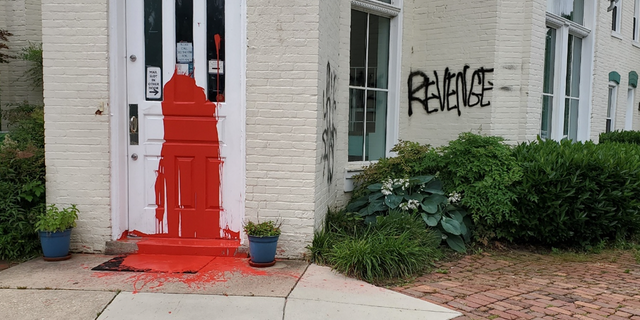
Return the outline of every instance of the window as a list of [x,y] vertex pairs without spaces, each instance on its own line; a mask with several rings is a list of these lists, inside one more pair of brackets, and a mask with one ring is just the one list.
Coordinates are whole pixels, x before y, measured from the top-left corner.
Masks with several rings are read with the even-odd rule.
[[610,132],[615,130],[615,118],[617,90],[617,85],[614,81],[609,83],[608,98],[607,108],[606,123],[606,127],[605,132]]
[[621,0],[610,0],[611,2],[610,6],[612,18],[612,32],[616,34],[620,34],[621,18]]
[[547,0],[547,30],[545,44],[544,66],[540,137],[557,140],[565,139],[576,140],[588,138],[588,112],[590,101],[580,98],[587,96],[590,89],[589,78],[582,79],[581,75],[592,67],[592,54],[590,49],[593,45],[589,27],[592,23],[585,19],[593,9],[594,4],[583,0]]
[[[389,49],[398,45],[393,36],[397,30],[397,22],[393,12],[389,11],[388,6],[382,6],[385,10],[377,14],[375,9],[371,11],[371,6],[376,7],[378,1],[361,1],[352,2],[353,8],[351,12],[350,60],[348,157],[348,161],[374,161],[386,156],[388,151],[389,142],[394,140],[390,139],[392,123],[388,120],[395,119],[393,112],[397,102],[397,77],[395,73],[399,68],[395,66],[394,51]],[[368,11],[360,11],[358,6],[360,2],[366,2]],[[388,0],[380,2],[390,3],[392,1]],[[399,14],[399,7],[395,13]]]

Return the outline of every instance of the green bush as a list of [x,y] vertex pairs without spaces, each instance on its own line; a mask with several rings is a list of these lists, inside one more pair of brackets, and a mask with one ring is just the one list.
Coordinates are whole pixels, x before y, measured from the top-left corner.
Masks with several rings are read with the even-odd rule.
[[614,142],[625,143],[640,144],[640,131],[615,131],[611,132],[605,133],[600,133],[599,138],[599,143],[609,143]]
[[540,140],[521,144],[514,149],[514,156],[524,169],[522,179],[513,190],[518,196],[514,219],[506,220],[497,232],[515,241],[556,246],[560,245],[577,246],[585,248],[596,245],[602,241],[619,239],[638,232],[640,228],[640,146],[630,144],[608,143],[597,145],[591,142],[584,143],[573,143],[569,141],[556,142],[551,140]]
[[45,209],[45,178],[44,155],[44,125],[42,107],[34,107],[28,112],[26,106],[20,111],[12,111],[8,118],[12,119],[9,133],[5,137],[0,149],[0,259],[7,259],[11,260],[24,258],[36,254],[39,249],[39,243],[35,229],[35,223],[38,217]]
[[476,238],[485,241],[495,237],[505,237],[497,227],[505,221],[518,222],[512,214],[517,196],[513,189],[513,185],[522,178],[521,168],[512,153],[512,148],[504,143],[502,138],[493,136],[486,136],[470,133],[462,133],[457,140],[453,140],[446,146],[442,147],[442,168],[438,177],[445,183],[444,190],[448,193],[456,193],[461,195],[461,205],[471,214],[475,227]]
[[353,177],[356,184],[356,190],[353,192],[356,197],[360,195],[366,187],[372,184],[378,183],[387,179],[406,178],[423,175],[434,174],[440,170],[439,154],[436,149],[432,148],[428,145],[422,145],[416,142],[405,141],[401,141],[390,150],[397,153],[396,157],[383,158],[365,168],[362,173]]
[[380,183],[372,184],[367,187],[368,193],[350,202],[346,209],[348,211],[357,211],[359,216],[363,217],[366,223],[372,223],[376,222],[377,217],[386,215],[393,210],[401,210],[421,217],[428,227],[435,228],[441,236],[451,248],[459,252],[466,251],[465,241],[469,243],[471,222],[465,211],[450,204],[449,198],[445,196],[442,187],[442,182],[431,175],[414,177],[407,179],[388,179]]
[[392,279],[408,277],[424,270],[435,260],[442,256],[438,248],[440,240],[438,235],[424,227],[424,222],[417,216],[397,211],[393,211],[387,216],[378,216],[375,223],[368,225],[363,224],[361,220],[349,218],[349,214],[346,214],[349,221],[345,229],[335,229],[336,225],[331,220],[345,213],[328,215],[327,227],[322,232],[316,233],[313,244],[310,248],[314,262],[328,264],[338,271],[354,277],[375,283]]

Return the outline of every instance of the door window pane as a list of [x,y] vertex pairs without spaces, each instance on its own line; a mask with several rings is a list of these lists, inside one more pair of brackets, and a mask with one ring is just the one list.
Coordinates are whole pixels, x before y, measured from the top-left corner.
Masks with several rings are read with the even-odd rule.
[[193,0],[177,0],[175,4],[176,42],[176,69],[178,74],[184,74],[193,77]]
[[144,0],[144,20],[145,62],[145,80],[146,100],[162,100],[162,92],[163,88],[162,75],[162,61],[163,57],[162,52],[162,2],[151,0]]
[[208,73],[207,96],[210,101],[217,102],[224,102],[225,78],[224,70],[225,66],[225,4],[225,0],[207,0],[207,55],[208,65],[207,63]]

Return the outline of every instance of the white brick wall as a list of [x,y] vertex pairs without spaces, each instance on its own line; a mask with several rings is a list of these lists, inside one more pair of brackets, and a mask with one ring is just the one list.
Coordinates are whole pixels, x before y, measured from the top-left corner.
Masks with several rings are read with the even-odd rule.
[[319,67],[322,63],[319,58],[319,1],[289,1],[247,0],[247,136],[246,174],[247,180],[246,219],[259,220],[280,218],[283,222],[282,228],[283,232],[279,242],[279,255],[286,257],[301,257],[306,251],[305,247],[312,241],[316,208],[316,183],[318,179],[318,140],[317,125],[319,121],[319,78]]
[[44,55],[44,86],[47,181],[47,202],[65,206],[72,203],[77,204],[80,211],[76,229],[72,236],[72,249],[87,252],[103,251],[106,241],[110,240],[110,197],[109,119],[106,115],[98,116],[94,113],[102,103],[106,104],[109,96],[107,46],[108,42],[107,23],[107,2],[100,0],[67,1],[59,0],[42,0],[42,36]]
[[[405,1],[404,10],[403,50],[400,103],[399,137],[403,140],[418,141],[436,146],[444,144],[456,138],[460,132],[477,131],[481,128],[483,133],[491,134],[491,119],[493,112],[502,107],[493,97],[501,86],[506,86],[494,73],[487,75],[487,80],[494,82],[494,91],[487,93],[486,100],[491,101],[491,106],[482,108],[478,105],[474,107],[460,107],[461,116],[455,110],[440,112],[437,98],[429,101],[429,108],[439,110],[428,114],[418,102],[413,103],[413,115],[408,117],[408,88],[407,81],[411,71],[423,71],[431,80],[435,80],[434,71],[438,73],[441,91],[443,88],[442,79],[447,66],[452,73],[461,72],[466,64],[470,66],[466,82],[470,84],[473,71],[480,67],[495,68],[497,15],[497,0],[468,1],[458,0],[436,0],[434,1]],[[430,86],[429,95],[436,90],[435,86]],[[455,95],[449,99],[455,104]]]
[[[594,141],[598,141],[599,134],[605,131],[608,94],[609,72],[614,71],[618,72],[622,78],[618,87],[617,104],[615,122],[615,130],[624,130],[627,105],[628,76],[630,71],[640,72],[640,46],[632,41],[632,35],[634,8],[634,0],[621,0],[622,5],[620,38],[613,37],[611,29],[612,21],[612,13],[606,11],[608,4],[607,0],[599,2],[596,29],[596,40],[593,81],[592,98],[591,131],[590,138]],[[636,90],[633,111],[633,130],[640,130],[640,115],[637,106],[640,101],[640,90]]]
[[[10,50],[3,52],[19,58],[22,48],[28,47],[30,43],[36,44],[41,42],[42,33],[41,14],[41,7],[40,0],[0,0],[0,29],[5,29],[13,34],[9,39],[8,45]],[[27,101],[32,104],[42,104],[42,87],[34,88],[31,83],[25,75],[25,73],[28,69],[29,63],[18,58],[7,64],[0,64],[0,104],[4,110],[8,104],[13,104]],[[6,129],[6,123],[3,124],[0,130]]]

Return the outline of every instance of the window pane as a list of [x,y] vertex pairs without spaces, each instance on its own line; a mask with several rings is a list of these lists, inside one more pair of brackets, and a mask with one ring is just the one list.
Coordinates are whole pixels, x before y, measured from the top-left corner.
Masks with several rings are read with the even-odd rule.
[[193,0],[183,0],[175,2],[176,43],[176,67],[177,73],[193,76]]
[[224,0],[207,0],[207,38],[208,82],[207,95],[209,100],[215,102],[224,102],[225,82],[224,68],[225,66],[225,13]]
[[553,108],[553,96],[543,95],[543,106],[542,110],[541,129],[540,135],[542,139],[543,138],[547,139],[551,137],[551,127],[552,121],[551,123]]
[[580,77],[581,55],[582,51],[582,39],[574,36],[570,34],[569,39],[567,62],[567,67],[566,90],[566,95],[572,97],[577,98],[579,97]]
[[352,10],[351,13],[351,25],[350,48],[350,80],[349,84],[352,86],[358,86],[365,87],[366,70],[365,68],[366,60],[367,22],[368,13]]
[[615,97],[613,96],[614,94],[614,87],[609,87],[608,94],[608,100],[607,113],[606,117],[609,118],[610,118],[612,113],[613,103]]
[[583,24],[584,8],[584,0],[547,0],[547,11],[565,18],[580,24]]
[[377,88],[387,88],[388,84],[389,43],[389,39],[390,19],[373,15],[369,15],[369,30],[368,57],[367,86]]
[[146,100],[162,100],[162,62],[163,57],[162,52],[162,2],[151,0],[144,0],[145,25],[144,29],[145,43],[145,56],[146,88],[148,88],[146,95]]
[[367,91],[366,114],[365,133],[366,131],[365,150],[365,160],[370,161],[377,160],[384,157],[386,153],[386,122],[387,100],[387,93],[379,91]]
[[364,139],[364,130],[365,122],[364,124],[365,98],[364,100],[365,90],[359,89],[349,89],[349,122],[348,145],[348,157],[349,161],[363,161],[364,159],[363,155]]
[[577,141],[577,127],[578,113],[579,99],[567,98],[565,100],[564,120],[564,124],[563,133],[566,138],[572,140]]
[[554,82],[555,55],[556,51],[555,49],[556,43],[556,30],[548,27],[546,37],[545,58],[544,71],[543,92],[546,93],[553,94]]

